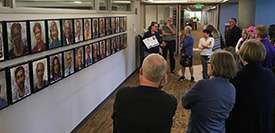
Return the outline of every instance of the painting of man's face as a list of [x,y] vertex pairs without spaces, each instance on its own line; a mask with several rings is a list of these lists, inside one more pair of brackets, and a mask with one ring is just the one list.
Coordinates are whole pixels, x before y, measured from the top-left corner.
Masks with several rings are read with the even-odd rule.
[[71,45],[73,42],[73,29],[72,20],[62,20],[63,30],[63,36],[64,40],[63,41],[63,45]]
[[27,37],[26,22],[9,22],[7,23],[8,45],[8,51],[9,49],[8,58],[10,59],[26,55],[29,53],[28,43]]
[[91,39],[92,37],[92,32],[91,29],[92,31],[91,25],[92,27],[91,19],[84,19],[84,39],[87,40]]
[[7,98],[7,90],[6,86],[7,88],[6,83],[6,75],[4,70],[0,70],[0,110],[7,106],[8,105]]
[[73,50],[69,50],[69,51],[64,52],[64,57],[63,55],[64,59],[63,59],[64,61],[64,76],[66,77],[74,73],[74,57]]

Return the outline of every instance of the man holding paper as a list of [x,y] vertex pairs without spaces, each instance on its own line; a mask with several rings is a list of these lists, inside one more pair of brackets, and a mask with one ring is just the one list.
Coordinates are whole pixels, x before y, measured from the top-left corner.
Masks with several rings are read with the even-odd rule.
[[161,43],[160,33],[158,31],[158,26],[157,22],[152,22],[148,29],[148,31],[144,33],[143,44],[144,42],[145,47],[145,51],[149,53],[147,54],[154,53],[160,53],[159,49],[160,41]]

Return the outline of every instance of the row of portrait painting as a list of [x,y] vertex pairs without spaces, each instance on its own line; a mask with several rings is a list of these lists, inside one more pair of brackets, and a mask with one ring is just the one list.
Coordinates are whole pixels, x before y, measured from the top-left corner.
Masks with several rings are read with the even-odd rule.
[[0,61],[7,59],[11,59],[19,57],[30,54],[36,53],[50,49],[73,44],[80,42],[89,40],[101,37],[126,31],[127,23],[127,17],[101,17],[99,18],[85,18],[67,19],[45,20],[39,20],[17,21],[9,21],[0,23]]
[[83,46],[68,50],[41,58],[7,68],[0,71],[0,110],[6,107],[10,104],[17,102],[33,93],[34,93],[46,87],[59,81],[63,78],[67,77],[111,55],[127,47],[127,34],[123,34],[118,36]]

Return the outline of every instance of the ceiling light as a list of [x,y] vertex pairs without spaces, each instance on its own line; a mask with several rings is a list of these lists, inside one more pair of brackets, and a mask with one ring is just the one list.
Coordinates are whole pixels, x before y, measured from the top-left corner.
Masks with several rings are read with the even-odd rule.
[[82,1],[75,1],[72,3],[78,4],[82,4]]

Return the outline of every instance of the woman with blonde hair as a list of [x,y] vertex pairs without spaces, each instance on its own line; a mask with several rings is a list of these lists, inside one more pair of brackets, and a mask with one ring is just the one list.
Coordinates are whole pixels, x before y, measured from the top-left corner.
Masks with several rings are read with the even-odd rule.
[[191,109],[191,115],[188,126],[187,133],[225,133],[225,120],[228,118],[229,114],[233,107],[235,102],[235,87],[230,83],[229,79],[231,79],[235,76],[236,72],[236,64],[235,60],[233,56],[230,52],[220,50],[212,54],[208,63],[208,74],[211,78],[198,81],[191,89],[190,91],[183,96],[182,101],[183,107],[187,109]]
[[272,116],[274,101],[273,101],[275,85],[275,78],[273,74],[270,70],[263,67],[260,63],[266,58],[266,50],[264,46],[260,41],[254,40],[247,40],[241,47],[239,53],[239,57],[244,67],[239,71],[237,75],[231,82],[235,86],[236,90],[236,102],[234,107],[226,123],[226,133],[272,133]]

